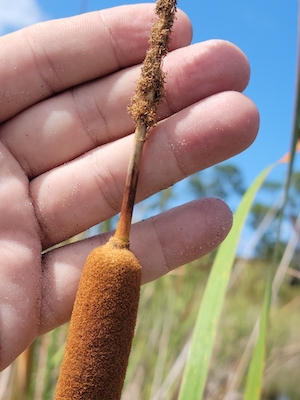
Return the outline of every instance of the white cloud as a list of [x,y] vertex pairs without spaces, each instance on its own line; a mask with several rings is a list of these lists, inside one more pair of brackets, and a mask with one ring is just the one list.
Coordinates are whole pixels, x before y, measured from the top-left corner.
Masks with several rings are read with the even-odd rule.
[[42,11],[37,2],[37,0],[0,0],[0,35],[9,32],[16,30],[43,20],[45,20],[45,16]]

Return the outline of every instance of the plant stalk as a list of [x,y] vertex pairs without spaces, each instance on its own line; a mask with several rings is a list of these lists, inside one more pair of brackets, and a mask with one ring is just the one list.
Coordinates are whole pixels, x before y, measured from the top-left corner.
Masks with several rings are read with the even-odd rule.
[[116,230],[115,235],[116,238],[121,240],[129,246],[129,240],[132,217],[136,194],[138,181],[139,171],[140,162],[144,145],[146,139],[147,129],[144,124],[137,124],[135,131],[134,138],[134,145],[129,162],[126,180],[124,193],[122,203],[120,216]]
[[128,108],[129,112],[135,121],[136,125],[134,146],[129,163],[119,222],[114,236],[125,243],[129,247],[129,240],[132,217],[136,194],[140,163],[144,144],[148,131],[156,124],[156,115],[157,107],[164,97],[164,81],[165,77],[161,67],[163,58],[167,53],[170,40],[170,36],[175,17],[177,0],[157,0],[156,7],[156,13],[158,17],[151,30],[149,42],[150,46],[148,50],[141,70],[141,74],[136,87],[135,93]]

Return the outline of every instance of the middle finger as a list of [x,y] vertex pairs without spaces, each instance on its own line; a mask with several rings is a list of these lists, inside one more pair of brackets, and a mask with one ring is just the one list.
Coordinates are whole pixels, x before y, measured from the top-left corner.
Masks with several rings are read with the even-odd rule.
[[[136,66],[118,72],[96,81],[84,84],[33,106],[1,126],[0,137],[20,164],[30,179],[69,161],[96,147],[113,141],[132,133],[134,128],[133,122],[127,112],[127,106],[133,93],[135,84],[139,74],[140,66]],[[246,58],[242,52],[233,45],[227,42],[214,40],[183,48],[169,53],[164,63],[164,67],[167,75],[166,88],[166,100],[159,110],[159,119],[163,119],[204,98],[218,92],[229,90],[242,91],[248,83],[249,75],[249,68]]]

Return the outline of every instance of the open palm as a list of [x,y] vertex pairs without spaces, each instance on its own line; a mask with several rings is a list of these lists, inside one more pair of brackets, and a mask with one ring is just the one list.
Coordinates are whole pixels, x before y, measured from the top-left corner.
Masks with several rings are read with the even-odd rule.
[[[5,368],[39,335],[67,321],[70,316],[82,267],[88,252],[108,239],[109,233],[58,248],[51,247],[118,213],[120,208],[128,158],[132,142],[133,122],[126,111],[146,51],[149,31],[153,20],[153,4],[121,7],[67,19],[43,23],[0,38],[0,252],[0,369]],[[240,92],[246,87],[249,77],[249,67],[245,56],[232,44],[216,40],[190,46],[191,28],[187,17],[179,11],[176,21],[169,54],[164,63],[166,74],[166,100],[159,110],[159,122],[151,134],[143,155],[138,194],[139,201],[195,172],[228,158],[242,151],[252,143],[258,130],[258,113],[253,103]],[[230,210],[220,199],[200,199],[134,225],[132,232],[131,247],[143,265],[143,283],[158,278],[172,269],[208,253],[226,237],[232,222]]]

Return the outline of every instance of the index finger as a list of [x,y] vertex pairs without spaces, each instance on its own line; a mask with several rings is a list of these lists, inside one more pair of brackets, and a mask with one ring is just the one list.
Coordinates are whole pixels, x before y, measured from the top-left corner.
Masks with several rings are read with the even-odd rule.
[[[154,19],[154,6],[149,4],[143,4],[117,7],[74,17],[37,24],[1,38],[0,55],[0,123],[30,106],[58,92],[96,78],[139,63],[143,60],[148,43],[149,32]],[[179,11],[177,17],[171,43],[171,49],[188,45],[191,39],[191,28],[188,18],[184,13]]]

